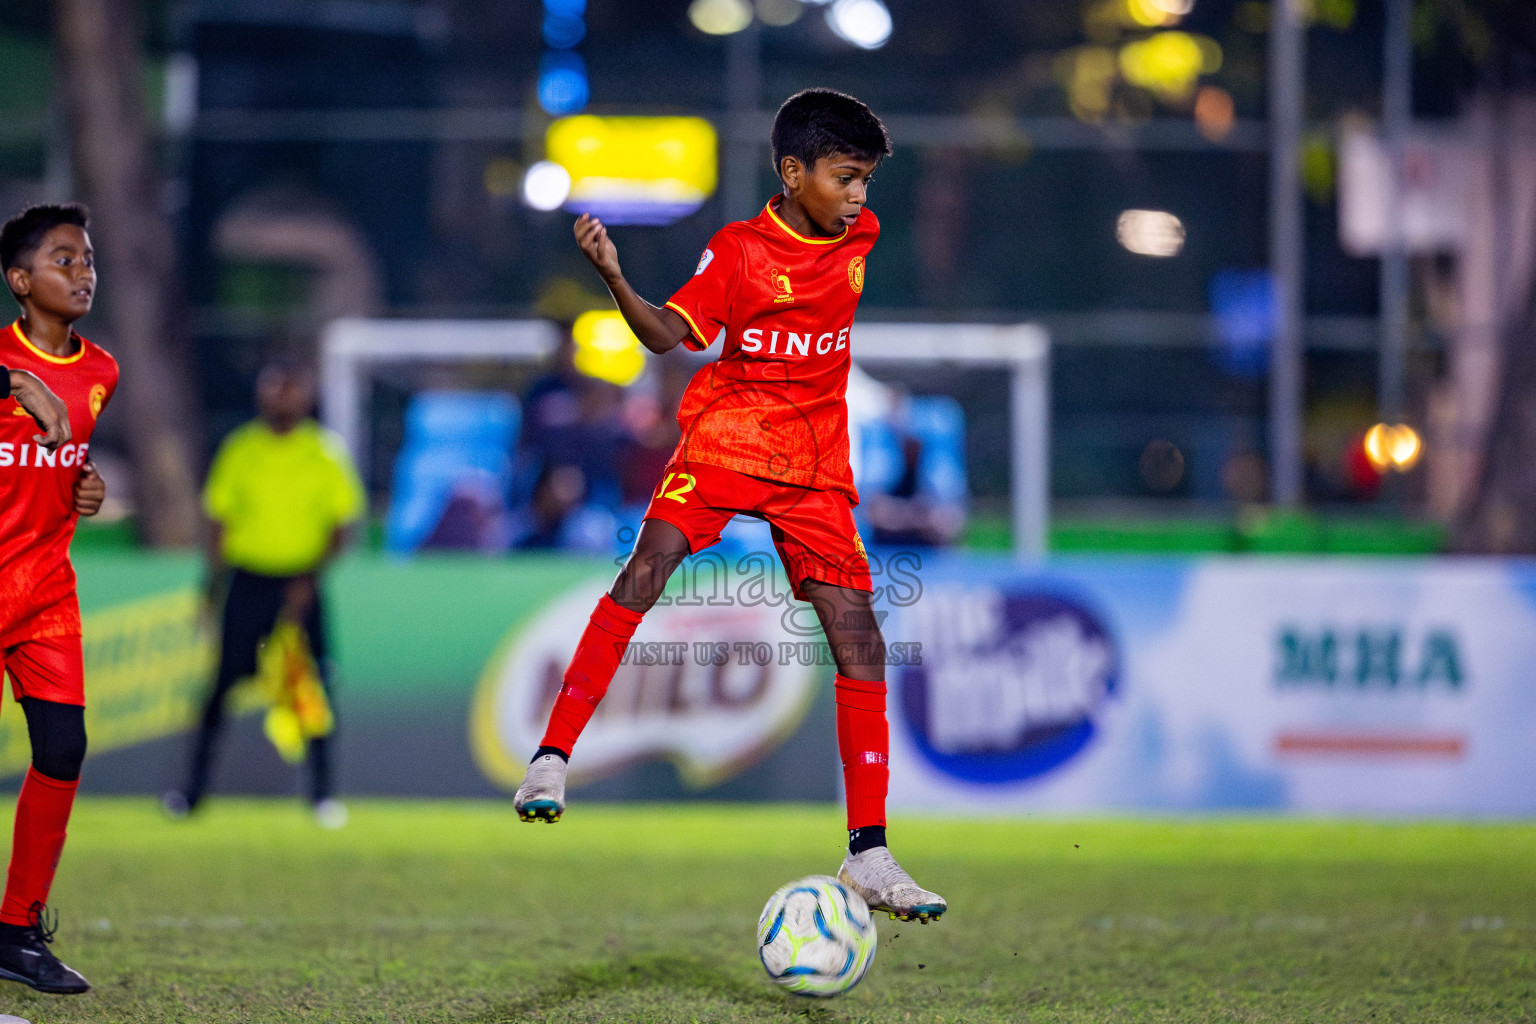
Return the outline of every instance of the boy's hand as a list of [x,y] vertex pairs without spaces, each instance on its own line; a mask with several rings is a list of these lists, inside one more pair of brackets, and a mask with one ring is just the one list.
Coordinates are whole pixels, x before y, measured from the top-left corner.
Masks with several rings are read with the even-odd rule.
[[99,512],[106,495],[106,486],[92,462],[87,461],[84,465],[81,474],[76,480],[73,490],[75,512],[82,516],[93,516]]
[[601,221],[589,214],[584,214],[575,222],[574,231],[578,245],[606,281],[620,276],[620,269],[617,257],[616,247],[608,236],[606,228]]
[[37,376],[26,370],[9,369],[9,393],[32,417],[37,424],[45,433],[34,435],[34,440],[52,452],[72,438],[67,408],[64,402],[47,387]]

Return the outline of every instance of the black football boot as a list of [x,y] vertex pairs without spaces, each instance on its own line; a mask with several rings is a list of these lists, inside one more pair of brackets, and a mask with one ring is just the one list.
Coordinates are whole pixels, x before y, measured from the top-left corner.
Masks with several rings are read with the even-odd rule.
[[19,982],[46,993],[75,994],[86,992],[91,986],[81,974],[58,959],[48,947],[54,937],[56,919],[49,920],[42,904],[34,904],[30,912],[31,924],[22,926],[0,922],[0,978]]

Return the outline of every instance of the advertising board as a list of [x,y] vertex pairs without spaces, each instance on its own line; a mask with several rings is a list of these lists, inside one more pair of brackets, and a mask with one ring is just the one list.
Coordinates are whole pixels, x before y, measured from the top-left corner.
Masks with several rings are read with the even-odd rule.
[[[995,812],[1252,810],[1403,815],[1525,815],[1536,807],[1536,563],[1490,559],[1065,559],[1028,564],[1001,557],[879,552],[877,615],[887,642],[893,810]],[[564,666],[613,565],[563,557],[391,559],[360,554],[342,561],[328,581],[337,688],[341,785],[355,795],[492,796],[510,793],[538,741]],[[792,600],[766,561],[698,560],[646,619],[573,760],[573,792],[584,799],[836,800],[839,784],[832,696],[833,661],[806,606]],[[142,555],[79,558],[87,669],[88,791],[156,793],[177,781],[208,673],[215,638],[201,614],[195,557]],[[297,792],[299,779],[265,744],[255,717],[237,718],[216,779],[220,792]],[[0,714],[0,772],[17,777],[29,758],[24,721],[12,706]]]
[[956,560],[931,560],[925,568],[923,599],[893,615],[886,634],[923,645],[923,664],[899,669],[892,676],[892,804],[907,807],[959,806],[1018,811],[1037,809],[1262,809],[1328,813],[1523,814],[1536,810],[1536,678],[1529,669],[1536,649],[1531,567],[1493,561],[1300,561],[1233,558],[1185,562],[1078,562],[1031,570]]

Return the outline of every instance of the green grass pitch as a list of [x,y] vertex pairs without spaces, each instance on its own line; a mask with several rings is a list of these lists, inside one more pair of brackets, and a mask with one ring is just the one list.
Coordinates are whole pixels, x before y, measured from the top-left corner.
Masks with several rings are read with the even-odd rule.
[[754,954],[755,917],[774,887],[802,874],[834,872],[840,859],[841,815],[833,807],[580,805],[556,826],[520,824],[506,804],[354,801],[350,826],[324,833],[292,802],[218,800],[193,822],[165,822],[147,800],[81,801],[53,897],[62,921],[56,950],[96,984],[85,997],[49,997],[0,981],[0,1010],[43,1022],[239,1021],[243,1022],[766,1021],[1536,1021],[1536,825],[1368,824],[1246,819],[1207,821],[1031,818],[1020,821],[898,818],[892,824],[893,849],[921,881],[947,895],[953,909],[941,923],[925,927],[879,919],[880,952],[864,984],[842,999],[812,1002],[781,994],[769,984]]

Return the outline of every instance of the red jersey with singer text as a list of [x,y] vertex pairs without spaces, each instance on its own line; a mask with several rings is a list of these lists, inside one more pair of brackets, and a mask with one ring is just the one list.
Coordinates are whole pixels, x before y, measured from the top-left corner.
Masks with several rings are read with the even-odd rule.
[[32,439],[42,431],[13,397],[0,399],[0,567],[0,647],[8,647],[27,639],[80,633],[75,575],[67,556],[77,520],[73,491],[87,457],[96,420],[118,386],[119,368],[111,354],[75,334],[76,349],[70,356],[55,356],[34,346],[16,322],[0,331],[0,365],[33,372],[67,405],[73,438],[52,453]]
[[858,502],[850,468],[846,393],[850,362],[850,332],[864,284],[866,257],[879,235],[879,220],[867,208],[836,237],[818,238],[799,235],[778,216],[778,196],[755,218],[726,225],[711,239],[692,278],[666,304],[688,322],[690,334],[683,343],[699,351],[721,340],[720,358],[696,372],[683,397],[677,417],[683,434],[677,453],[683,460],[718,466],[749,475],[796,486],[843,492],[853,504]]

